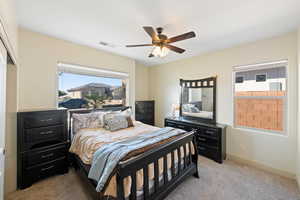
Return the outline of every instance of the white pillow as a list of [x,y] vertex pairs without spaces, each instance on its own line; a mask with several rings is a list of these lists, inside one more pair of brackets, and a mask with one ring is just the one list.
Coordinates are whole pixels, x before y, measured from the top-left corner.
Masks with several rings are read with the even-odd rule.
[[106,113],[107,112],[103,112],[99,111],[98,112],[94,112],[85,114],[74,114],[72,115],[73,121],[73,134],[76,134],[80,129],[87,128],[100,128],[104,127],[104,123],[103,118]]

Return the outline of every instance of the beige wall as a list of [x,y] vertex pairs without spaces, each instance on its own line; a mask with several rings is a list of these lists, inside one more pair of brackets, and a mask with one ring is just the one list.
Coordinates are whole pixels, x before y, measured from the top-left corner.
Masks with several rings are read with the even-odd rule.
[[[297,145],[297,120],[297,84],[296,86],[297,78],[297,34],[294,32],[278,37],[264,40],[228,49],[177,61],[170,63],[152,67],[150,69],[151,86],[150,89],[150,97],[156,101],[156,125],[163,126],[164,117],[171,114],[171,104],[179,102],[179,78],[190,79],[203,78],[216,75],[218,76],[217,101],[217,121],[229,125],[227,132],[227,153],[253,162],[279,170],[290,175],[295,175],[296,165],[295,161]],[[232,128],[233,122],[232,72],[233,66],[257,63],[261,62],[281,60],[282,59],[289,59],[288,72],[288,131],[286,136],[282,136],[257,132],[253,132]]]
[[17,25],[15,9],[15,0],[0,0],[0,36],[3,40],[10,56],[13,57],[14,61],[16,61],[18,54],[18,36]]
[[16,181],[17,161],[16,140],[17,125],[16,121],[17,101],[17,70],[16,66],[12,65],[8,65],[7,70],[7,80],[6,103],[6,149],[5,172],[5,192],[6,194],[15,190],[16,186]]
[[[16,190],[16,115],[15,113],[17,106],[19,111],[22,110],[45,109],[56,108],[57,78],[57,63],[62,62],[76,64],[80,65],[129,73],[130,97],[130,102],[131,106],[135,100],[135,61],[131,59],[68,42],[50,37],[21,28],[19,31],[19,45],[20,65],[18,69],[18,89],[17,86],[17,72],[15,68],[11,67],[8,73],[8,106],[7,123],[8,127],[7,148],[6,179],[5,186],[6,192],[10,192]],[[16,88],[18,93],[18,105],[16,99]]]
[[149,100],[149,67],[145,66],[144,65],[137,62],[136,65],[136,100]]
[[57,63],[61,62],[93,67],[112,70],[129,73],[129,83],[130,103],[132,106],[135,99],[135,61],[131,59],[83,46],[50,37],[21,28],[19,31],[19,37],[20,61],[18,93],[19,105],[19,110],[52,108],[56,108],[57,78]]

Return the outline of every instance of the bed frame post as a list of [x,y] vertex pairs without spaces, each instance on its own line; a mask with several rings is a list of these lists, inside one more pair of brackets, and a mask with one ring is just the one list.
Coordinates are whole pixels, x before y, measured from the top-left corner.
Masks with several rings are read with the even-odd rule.
[[194,177],[199,178],[200,178],[199,174],[198,165],[198,151],[197,142],[195,134],[195,130],[194,133],[193,141],[194,149],[195,153],[192,158],[194,163],[196,164],[196,172],[194,173]]

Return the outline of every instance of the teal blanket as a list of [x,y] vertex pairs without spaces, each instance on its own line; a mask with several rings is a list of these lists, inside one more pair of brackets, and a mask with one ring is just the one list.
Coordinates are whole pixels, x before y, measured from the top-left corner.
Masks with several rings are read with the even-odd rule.
[[104,145],[99,148],[94,154],[92,164],[88,177],[98,182],[96,189],[96,191],[101,192],[104,188],[105,184],[108,180],[111,174],[119,162],[129,153],[135,150],[151,145],[169,138],[175,136],[182,134],[184,131],[179,129],[175,129],[170,127],[165,127],[153,132],[147,134],[143,134],[137,137]]

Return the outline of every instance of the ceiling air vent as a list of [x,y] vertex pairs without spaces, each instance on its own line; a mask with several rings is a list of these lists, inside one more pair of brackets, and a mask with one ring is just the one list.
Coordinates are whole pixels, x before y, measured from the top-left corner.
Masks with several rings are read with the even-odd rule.
[[102,41],[99,42],[100,45],[113,48],[116,47],[114,44],[112,44]]

